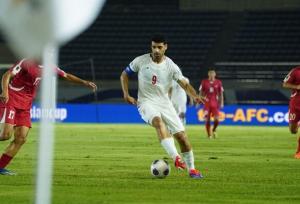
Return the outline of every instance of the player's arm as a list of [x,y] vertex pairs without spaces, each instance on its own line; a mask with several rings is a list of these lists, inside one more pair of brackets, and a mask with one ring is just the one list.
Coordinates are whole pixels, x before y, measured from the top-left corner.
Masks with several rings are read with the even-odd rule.
[[203,90],[203,82],[202,80],[199,88],[199,96],[205,98],[205,94]]
[[[27,70],[27,66],[24,63],[26,59],[23,59],[15,64],[7,71],[3,74],[1,82],[2,90],[2,92],[0,96],[0,100],[5,103],[7,103],[9,99],[9,95],[8,90],[9,84],[12,78],[16,75],[22,71],[20,70]],[[25,66],[22,66],[23,65]]]
[[300,89],[300,85],[296,85],[294,82],[295,75],[294,73],[294,69],[292,69],[287,75],[284,79],[283,82],[282,87],[285,88],[290,89],[294,89],[298,90]]
[[219,92],[218,97],[219,104],[222,109],[224,106],[224,89],[222,85],[222,83],[220,80],[220,85],[218,91]]
[[180,81],[180,78],[177,82],[185,91],[196,103],[204,103],[204,98],[200,96],[198,96],[195,90],[185,79],[181,79]]
[[219,95],[219,103],[221,108],[225,107],[224,106],[224,95],[222,90]]
[[192,97],[190,95],[189,98],[189,105],[192,106],[194,105],[194,101]]
[[14,74],[9,70],[7,71],[3,74],[1,83],[2,87],[2,92],[0,96],[0,100],[6,104],[9,99],[8,88],[10,80],[13,78]]
[[63,76],[62,77],[66,80],[71,82],[74,83],[85,86],[90,88],[95,92],[97,89],[97,85],[94,83],[90,81],[84,80],[72,74],[68,73],[65,72]]
[[292,84],[287,82],[283,82],[282,86],[283,88],[292,89],[300,90],[300,85]]
[[127,70],[127,67],[126,70],[123,71],[120,77],[121,87],[122,85],[123,96],[124,100],[128,103],[136,105],[134,104],[138,104],[137,103],[136,99],[130,96],[129,91],[128,84],[129,86],[129,81],[128,72],[131,72]]
[[[205,100],[205,96],[203,91],[202,90],[200,86],[199,91],[199,97]],[[199,104],[196,104],[196,108],[200,107],[199,106]]]

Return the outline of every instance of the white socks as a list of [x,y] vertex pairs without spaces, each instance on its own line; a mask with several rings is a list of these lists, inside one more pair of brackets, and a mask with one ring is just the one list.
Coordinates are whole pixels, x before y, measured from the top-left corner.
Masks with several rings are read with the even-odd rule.
[[[161,139],[161,144],[171,158],[175,161],[177,155],[178,157],[179,155],[176,148],[173,137],[169,137],[162,140]],[[188,151],[190,152],[184,152],[182,153],[183,159],[185,162],[188,168],[188,170],[193,169],[195,169],[194,160],[194,155],[192,150]]]
[[161,139],[161,144],[169,156],[175,161],[176,157],[177,156],[179,155],[176,148],[173,137],[170,137],[166,138],[162,140]]
[[189,152],[183,152],[182,155],[185,162],[188,168],[188,170],[193,169],[195,169],[194,161],[194,157],[193,152],[191,149]]

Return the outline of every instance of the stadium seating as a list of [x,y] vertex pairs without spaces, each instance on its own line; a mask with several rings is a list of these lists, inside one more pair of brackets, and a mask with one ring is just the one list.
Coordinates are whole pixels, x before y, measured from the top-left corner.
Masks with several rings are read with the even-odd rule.
[[[194,12],[180,11],[177,7],[176,1],[172,1],[174,4],[168,4],[167,10],[162,10],[162,7],[156,6],[155,2],[150,6],[133,3],[126,5],[121,1],[117,1],[106,5],[101,15],[91,28],[63,48],[61,52],[61,60],[62,64],[93,58],[96,72],[96,78],[100,80],[107,79],[117,79],[122,69],[136,56],[149,51],[149,46],[148,42],[151,35],[157,32],[164,33],[168,36],[169,44],[169,48],[168,55],[176,61],[187,75],[193,80],[197,79],[202,68],[209,55],[213,55],[212,49],[220,33],[225,29],[222,26],[229,12]],[[242,18],[240,25],[233,34],[230,39],[229,47],[226,47],[223,59],[228,62],[274,62],[283,61],[290,62],[299,61],[300,49],[297,49],[300,39],[300,20],[300,12],[296,11],[256,11],[254,12],[245,12],[241,14]],[[281,78],[290,67],[286,66],[268,67],[255,66],[250,69],[258,74],[249,74],[253,78]],[[224,72],[224,77],[239,78],[244,76],[244,78],[250,76],[244,73],[250,70],[248,66],[240,67],[241,73],[236,72],[237,67],[227,66],[221,66],[217,68]],[[277,69],[279,69],[279,75]]]
[[263,90],[255,89],[248,89],[247,91],[243,90],[236,90],[236,98],[238,103],[241,104],[281,104],[286,103],[287,99],[286,96],[277,90],[261,89]]
[[244,12],[244,19],[242,24],[233,38],[230,48],[228,50],[228,61],[253,61],[257,62],[262,61],[270,61],[274,62],[279,61],[299,61],[300,50],[298,46],[300,42],[300,11],[270,11],[266,12],[262,11],[257,12]]
[[[62,49],[60,59],[62,65],[85,60],[92,60],[94,68],[91,68],[89,63],[85,64],[83,69],[78,65],[70,65],[70,69],[77,75],[96,80],[118,80],[121,72],[134,57],[149,51],[149,39],[153,33],[163,33],[168,36],[169,46],[168,54],[182,69],[185,75],[189,77],[194,85],[198,84],[200,78],[206,75],[206,68],[216,56],[224,62],[229,62],[229,64],[215,64],[219,78],[232,80],[256,80],[270,80],[281,81],[290,69],[295,65],[291,62],[299,61],[300,52],[297,48],[300,42],[300,11],[247,11],[236,14],[241,17],[233,27],[223,25],[230,25],[229,12],[180,11],[177,0],[163,1],[156,0],[149,2],[115,0],[117,1],[108,1],[100,16],[89,29]],[[267,65],[229,65],[233,62],[271,62],[276,63]],[[241,98],[246,95],[236,91],[237,98],[242,101],[247,101]],[[281,101],[286,96],[280,96],[276,100]],[[275,62],[288,62],[283,65],[279,65]],[[224,38],[224,33],[231,34]],[[279,96],[280,92],[273,95]]]
[[245,80],[283,80],[283,79],[291,68],[293,66],[291,65],[272,65],[272,62],[271,64],[266,66],[260,65],[252,65],[249,62],[250,66],[244,65],[239,65],[237,62],[234,66],[229,64],[231,63],[224,65],[217,65],[216,68],[217,73],[219,78],[224,79]]
[[[168,36],[169,46],[168,55],[172,58],[174,58],[176,62],[190,78],[196,76],[210,49],[213,45],[216,39],[217,34],[221,29],[225,13],[223,12],[208,12],[204,13],[194,12],[180,12],[176,6],[176,3],[172,4],[168,4],[168,8],[155,6],[156,4],[151,2],[150,6],[135,5],[133,4],[128,5],[113,3],[109,4],[109,0],[98,20],[93,24],[91,28],[63,48],[61,52],[61,64],[79,61],[83,59],[93,58],[95,67],[97,71],[96,76],[97,80],[110,79],[118,79],[121,72],[134,57],[149,52],[150,46],[150,37],[155,33],[163,33]],[[75,73],[80,75],[82,73]]]

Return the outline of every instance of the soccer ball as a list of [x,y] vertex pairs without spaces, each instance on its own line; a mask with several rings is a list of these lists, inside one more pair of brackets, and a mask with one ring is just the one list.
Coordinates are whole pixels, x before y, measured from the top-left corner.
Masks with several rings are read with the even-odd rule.
[[151,167],[151,173],[154,177],[159,178],[164,178],[169,175],[170,171],[170,167],[167,161],[166,161],[162,159],[158,159],[160,160],[156,160],[152,162]]

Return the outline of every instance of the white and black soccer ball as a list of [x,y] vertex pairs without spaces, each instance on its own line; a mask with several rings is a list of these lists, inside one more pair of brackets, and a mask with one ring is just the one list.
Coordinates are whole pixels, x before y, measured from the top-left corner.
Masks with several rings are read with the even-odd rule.
[[162,159],[158,159],[160,160],[156,160],[152,162],[151,167],[151,174],[155,177],[160,178],[164,178],[169,175],[170,171],[170,167],[167,161],[166,161]]

